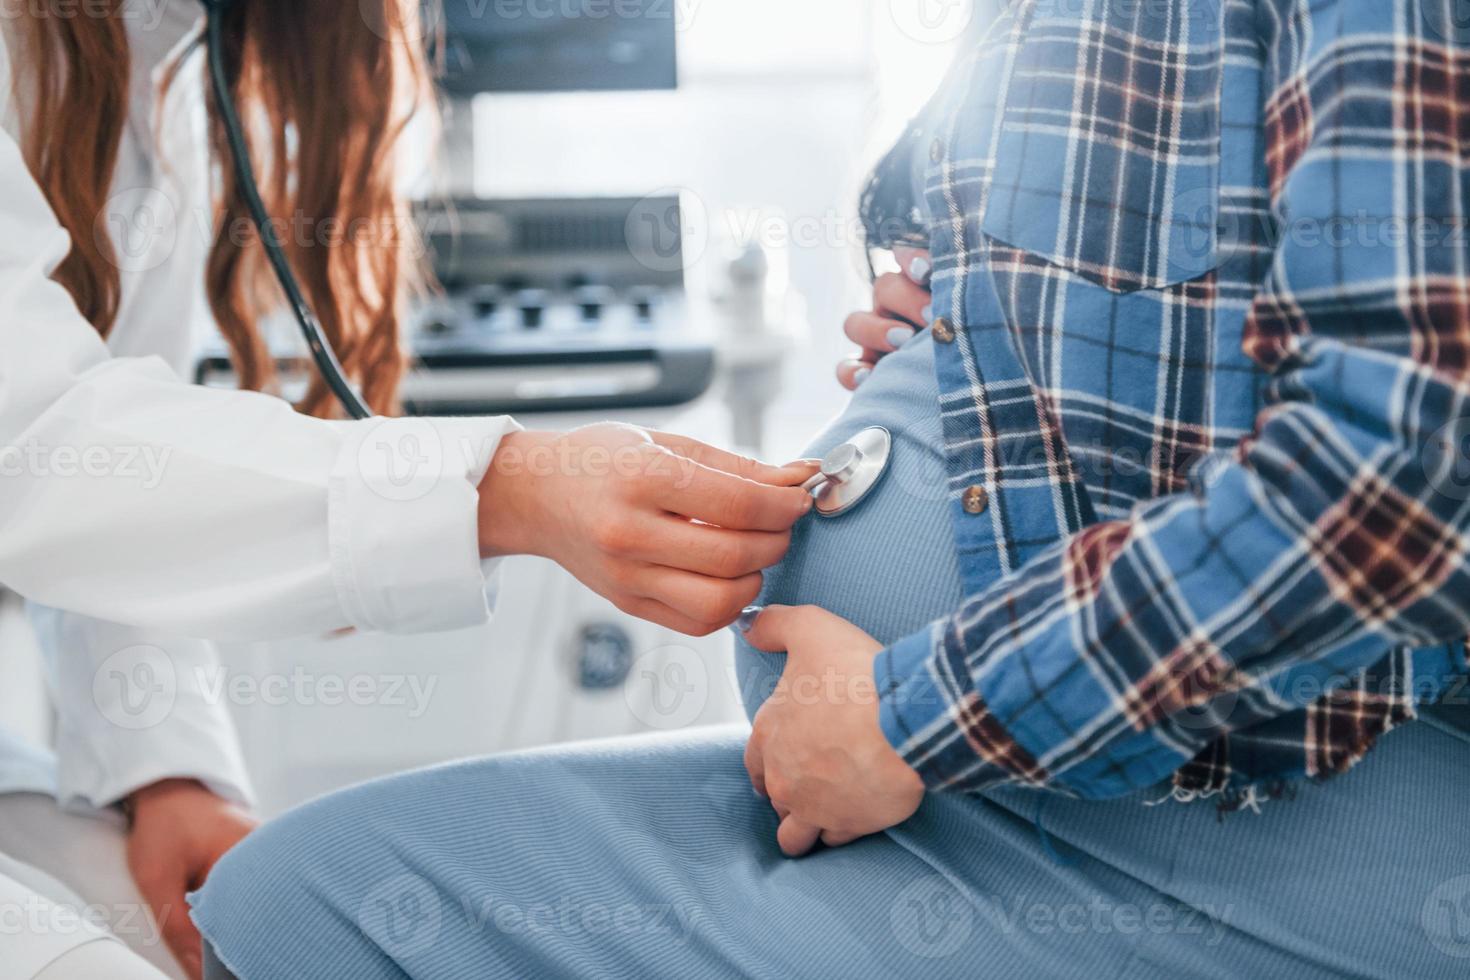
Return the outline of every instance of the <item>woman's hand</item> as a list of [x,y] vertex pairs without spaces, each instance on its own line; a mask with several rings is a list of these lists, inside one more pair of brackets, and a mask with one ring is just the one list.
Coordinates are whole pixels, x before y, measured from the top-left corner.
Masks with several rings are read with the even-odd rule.
[[216,796],[194,780],[164,780],[136,792],[128,799],[132,820],[127,842],[127,860],[136,885],[151,909],[171,952],[190,977],[196,980],[202,975],[202,939],[189,914],[185,894],[200,887],[218,859],[256,827],[256,821],[235,805]]
[[929,252],[900,246],[894,253],[902,272],[882,274],[875,282],[873,312],[856,312],[846,320],[845,333],[862,350],[838,364],[837,374],[840,384],[853,391],[864,381],[881,358],[896,350],[919,330],[927,328],[929,318],[931,261]]
[[790,528],[812,508],[811,496],[799,486],[816,472],[816,463],[802,462],[781,469],[715,449],[691,439],[614,424],[599,424],[564,434],[529,432],[513,434],[504,439],[481,487],[481,544],[486,557],[531,553],[554,560],[627,613],[697,637],[727,627],[761,590],[761,570],[781,561],[790,545]]
[[836,847],[904,822],[920,807],[925,790],[921,779],[892,748],[879,727],[878,698],[871,663],[883,646],[851,623],[817,607],[772,607],[762,611],[745,636],[759,650],[788,653],[785,671],[776,689],[757,714],[744,759],[755,790],[768,797],[781,820],[777,838],[782,851],[793,858],[809,852],[818,841]]

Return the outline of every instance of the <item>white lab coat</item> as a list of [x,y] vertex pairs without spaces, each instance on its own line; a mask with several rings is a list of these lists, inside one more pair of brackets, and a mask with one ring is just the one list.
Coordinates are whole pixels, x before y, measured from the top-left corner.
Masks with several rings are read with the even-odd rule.
[[[58,713],[59,797],[67,804],[104,808],[138,787],[168,776],[196,776],[227,797],[245,799],[249,791],[225,708],[196,684],[216,656],[210,644],[192,637],[260,639],[340,629],[416,632],[464,627],[487,618],[486,573],[477,553],[477,486],[510,419],[329,421],[306,418],[271,396],[203,390],[184,382],[205,307],[201,280],[211,232],[201,57],[194,56],[161,109],[154,98],[161,71],[195,27],[193,5],[167,4],[160,24],[130,20],[134,65],[130,118],[105,226],[123,266],[123,304],[116,327],[106,345],[49,276],[70,245],[22,160],[17,138],[27,98],[11,91],[8,40],[0,31],[0,581],[38,604],[33,616],[51,658]],[[142,665],[168,687],[168,710],[140,717],[122,681]],[[24,761],[4,759],[6,740],[0,737],[0,792],[28,788]]]

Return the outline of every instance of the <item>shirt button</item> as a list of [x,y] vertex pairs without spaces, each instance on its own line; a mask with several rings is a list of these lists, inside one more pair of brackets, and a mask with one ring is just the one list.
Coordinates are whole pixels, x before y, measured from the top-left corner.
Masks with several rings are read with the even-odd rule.
[[963,496],[963,508],[969,515],[981,515],[988,509],[989,501],[989,494],[985,487],[978,485],[968,487]]
[[937,164],[941,162],[944,156],[945,145],[942,139],[936,138],[931,144],[929,154],[932,163]]
[[939,317],[934,322],[932,329],[932,335],[937,342],[950,345],[957,338],[952,324],[946,317]]

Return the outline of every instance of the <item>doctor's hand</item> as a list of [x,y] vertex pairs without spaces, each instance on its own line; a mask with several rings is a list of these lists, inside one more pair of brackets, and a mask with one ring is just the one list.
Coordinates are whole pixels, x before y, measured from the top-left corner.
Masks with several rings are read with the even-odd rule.
[[127,841],[127,859],[134,881],[151,910],[169,949],[188,975],[196,980],[202,976],[202,939],[190,916],[185,894],[200,887],[218,859],[254,829],[257,822],[237,806],[217,796],[192,779],[165,780],[135,792],[128,800],[131,823]]
[[879,360],[898,349],[918,332],[928,327],[927,309],[931,303],[930,278],[932,267],[930,254],[926,251],[900,246],[893,251],[902,272],[884,274],[875,281],[872,312],[857,312],[849,316],[844,326],[845,334],[861,349],[837,365],[838,382],[850,390],[855,390],[865,380]]
[[761,591],[761,570],[781,561],[789,547],[791,527],[812,508],[811,496],[799,486],[816,472],[817,463],[804,462],[778,469],[677,436],[609,422],[564,433],[522,432],[505,437],[481,486],[480,529],[482,553],[489,557],[529,553],[552,559],[623,611],[689,635],[704,636],[729,625]]
[[890,745],[879,726],[878,696],[871,663],[883,646],[854,625],[818,607],[771,607],[763,611],[745,636],[755,648],[772,653],[787,651],[788,659],[779,685],[757,714],[744,757],[754,789],[769,799],[781,820],[777,840],[783,852],[792,858],[806,854],[820,841],[834,848],[902,823],[917,811],[926,790],[920,777]]

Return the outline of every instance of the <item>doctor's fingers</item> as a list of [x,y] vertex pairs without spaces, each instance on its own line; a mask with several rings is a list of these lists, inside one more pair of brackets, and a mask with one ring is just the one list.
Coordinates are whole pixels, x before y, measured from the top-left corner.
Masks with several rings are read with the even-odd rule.
[[687,636],[694,637],[707,636],[718,630],[697,622],[686,615],[655,599],[638,596],[628,596],[613,600],[616,607],[624,613]]
[[705,467],[764,484],[781,487],[798,486],[814,475],[820,464],[818,460],[804,460],[778,467],[753,458],[713,447],[694,439],[676,434],[650,430],[648,433],[655,443]]
[[196,979],[202,975],[202,939],[189,914],[185,892],[196,883],[188,881],[183,869],[157,866],[153,868],[138,868],[134,873],[139,891],[151,910],[165,944],[189,976]]
[[730,529],[780,532],[788,530],[812,509],[813,501],[809,493],[798,486],[777,487],[746,479],[686,459],[678,462],[679,470],[675,478],[654,485],[654,502],[665,510],[685,517]]
[[647,562],[723,579],[737,579],[773,566],[785,557],[791,542],[791,531],[737,531],[710,525],[693,523],[680,517],[666,516],[659,519],[640,542],[632,557]]
[[691,635],[705,635],[732,624],[742,611],[757,598],[763,586],[762,575],[754,574],[735,579],[712,578],[676,569],[647,565],[636,568],[626,586],[631,593],[661,603],[698,626],[700,631]]

